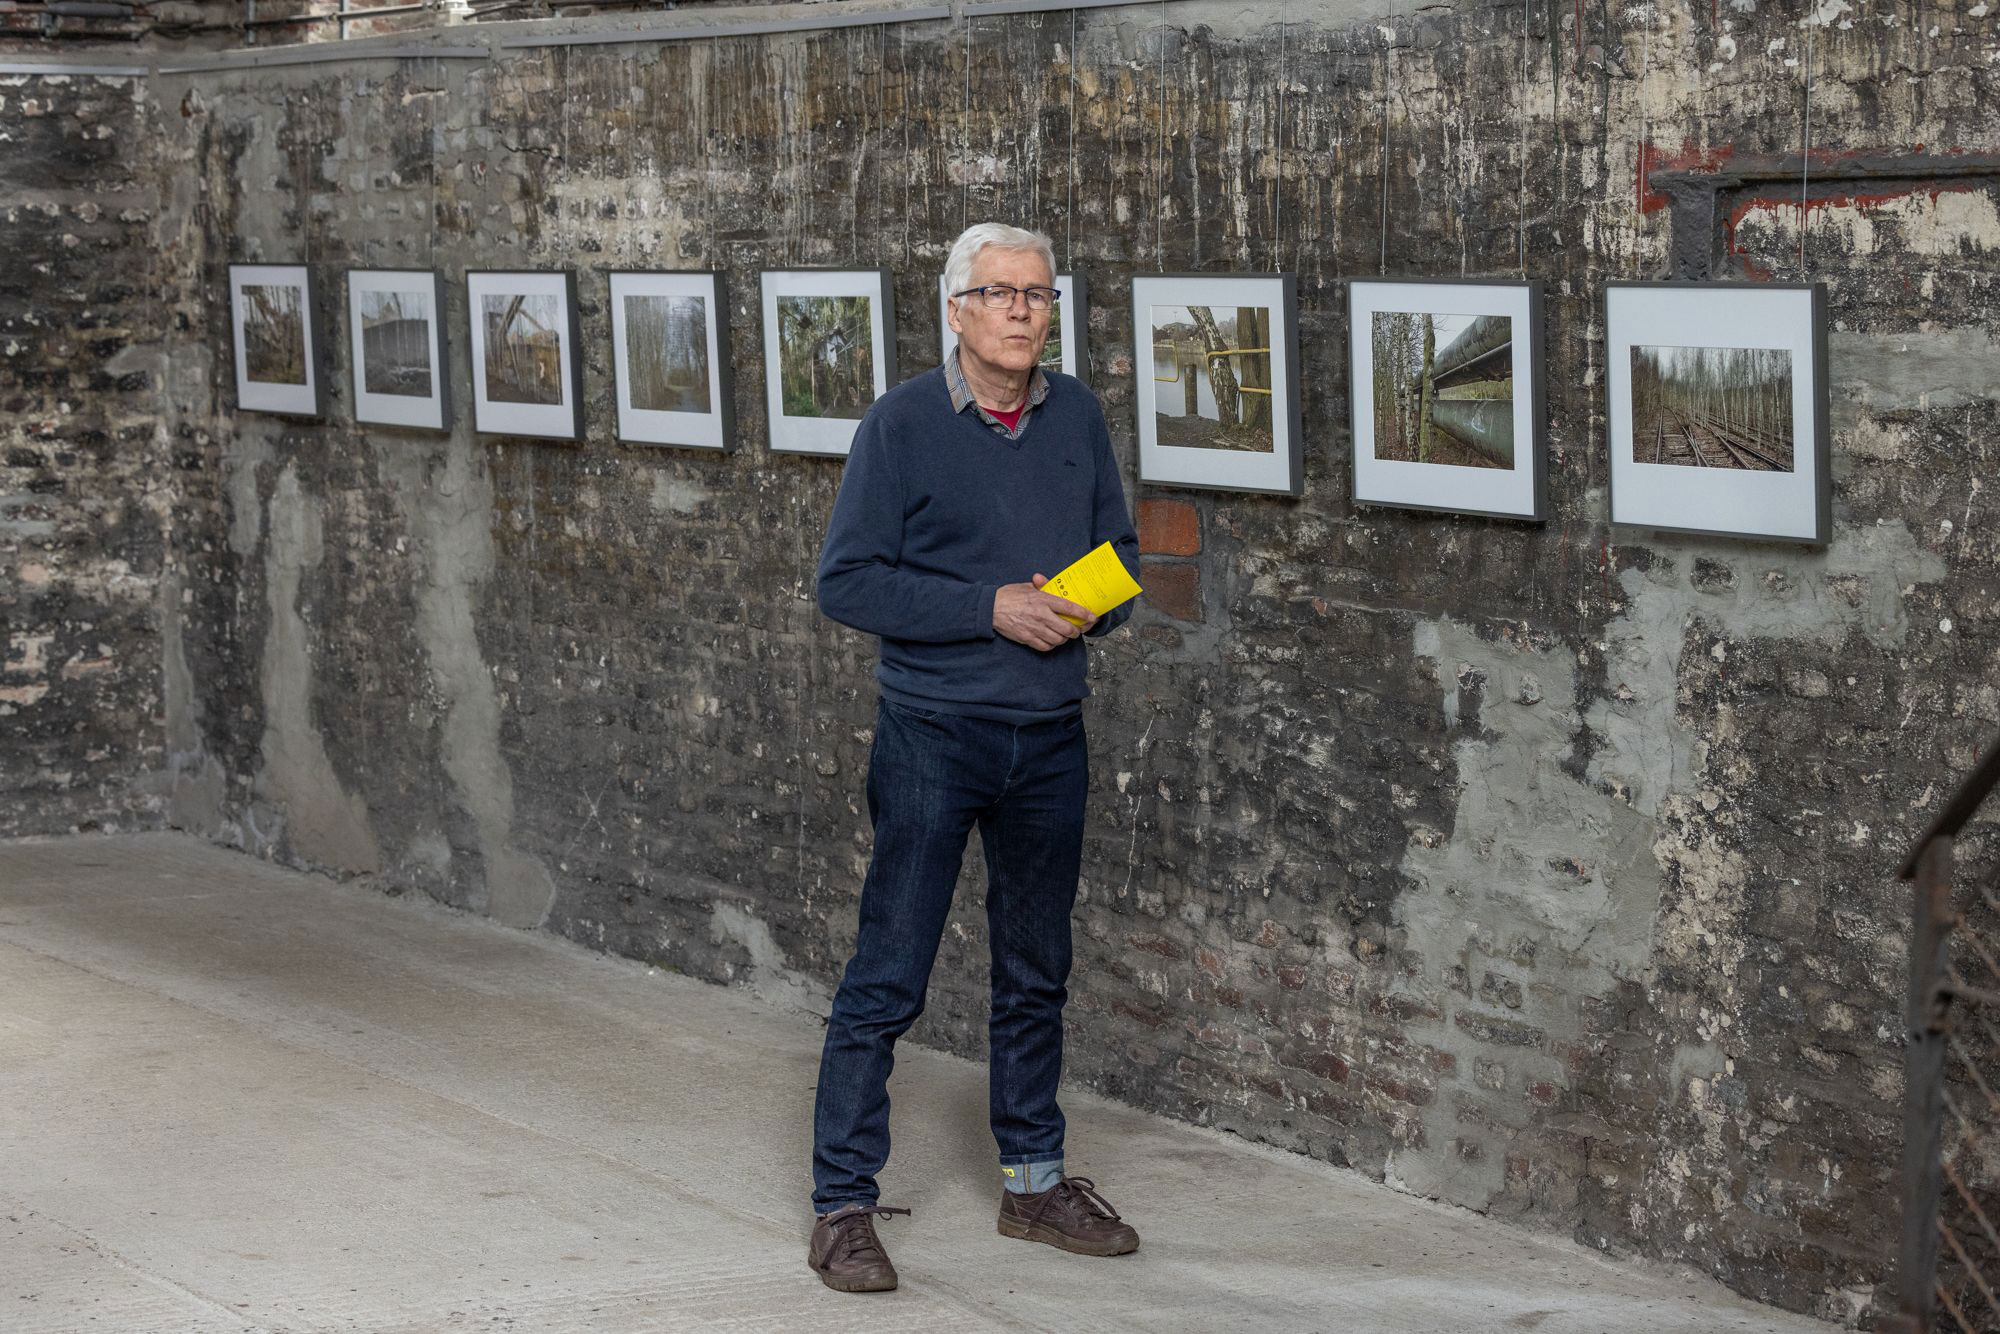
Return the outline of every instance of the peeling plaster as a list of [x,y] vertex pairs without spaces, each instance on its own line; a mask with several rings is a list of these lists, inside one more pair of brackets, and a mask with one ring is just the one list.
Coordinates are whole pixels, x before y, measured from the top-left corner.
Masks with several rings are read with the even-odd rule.
[[370,872],[380,870],[383,858],[369,823],[365,800],[343,788],[323,743],[313,709],[314,670],[311,655],[312,631],[298,601],[303,577],[322,557],[321,524],[316,503],[302,494],[293,464],[282,468],[270,502],[265,562],[270,629],[261,660],[260,679],[265,721],[260,748],[262,766],[253,785],[271,823],[265,837],[316,867],[340,871]]

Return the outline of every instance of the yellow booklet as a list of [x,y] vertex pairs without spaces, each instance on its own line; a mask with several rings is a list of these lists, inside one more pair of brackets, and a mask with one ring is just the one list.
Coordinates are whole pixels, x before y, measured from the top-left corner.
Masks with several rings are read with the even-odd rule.
[[[1108,540],[1050,579],[1041,590],[1085,607],[1095,616],[1101,616],[1141,593],[1142,589],[1131,577]],[[1064,617],[1079,625],[1075,618]]]

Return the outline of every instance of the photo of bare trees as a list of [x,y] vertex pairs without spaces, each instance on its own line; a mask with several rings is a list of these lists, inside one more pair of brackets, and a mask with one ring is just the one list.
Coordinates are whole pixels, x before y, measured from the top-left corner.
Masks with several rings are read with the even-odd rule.
[[1687,467],[1724,468],[1790,473],[1794,470],[1792,354],[1786,349],[1756,348],[1648,346],[1631,346],[1631,393],[1633,462]]
[[562,400],[560,301],[554,294],[485,294],[481,304],[484,327],[484,367],[486,396],[489,401],[544,405],[559,404]]
[[1157,441],[1163,446],[1269,453],[1273,451],[1271,356],[1271,309],[1253,306],[1153,305],[1150,312]]
[[247,284],[242,287],[243,329],[246,374],[250,380],[266,383],[304,386],[308,383],[304,293],[301,287],[289,284]]
[[781,296],[777,298],[780,399],[784,416],[860,419],[874,399],[872,303],[868,296]]
[[1513,321],[1505,316],[1379,310],[1373,313],[1371,333],[1374,457],[1383,460],[1481,468],[1514,467]]
[[1048,332],[1038,365],[1048,370],[1060,372],[1063,366],[1062,301],[1059,295],[1050,305]]
[[624,297],[624,323],[631,406],[639,410],[690,413],[711,412],[712,396],[708,349],[707,303],[702,297],[637,294]]
[[368,393],[426,398],[433,394],[431,295],[422,291],[365,290],[358,295],[362,330],[364,387]]

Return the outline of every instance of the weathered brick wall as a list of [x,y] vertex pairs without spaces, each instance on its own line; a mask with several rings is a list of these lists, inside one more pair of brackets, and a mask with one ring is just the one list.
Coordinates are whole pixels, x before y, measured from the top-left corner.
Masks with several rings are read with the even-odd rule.
[[[164,81],[162,253],[177,257],[167,427],[186,456],[168,570],[183,617],[165,646],[181,822],[267,855],[419,887],[442,900],[818,1008],[845,960],[868,843],[861,792],[872,720],[871,644],[817,617],[810,582],[839,464],[764,450],[756,270],[850,262],[895,270],[904,366],[936,361],[935,270],[963,223],[992,215],[1043,225],[1093,285],[1093,372],[1128,467],[1133,426],[1127,278],[1133,271],[1285,267],[1300,274],[1309,465],[1303,501],[1139,489],[1153,599],[1095,658],[1093,803],[1071,1015],[1074,1081],[1617,1250],[1687,1260],[1755,1296],[1837,1317],[1862,1311],[1885,1273],[1894,1194],[1903,901],[1888,868],[1999,715],[1989,379],[1995,348],[1994,20],[1966,9],[1829,2],[1807,22],[1751,5],[1461,5],[1245,30],[1208,8],[1019,17],[686,44],[515,52],[497,60],[266,71],[196,87]],[[1606,528],[1600,284],[1668,275],[1819,277],[1831,286],[1836,538],[1824,552]],[[331,316],[345,264],[580,267],[591,437],[582,447],[351,429],[344,380],[327,426],[229,413],[224,264],[254,259],[321,264]],[[1540,276],[1548,283],[1553,519],[1542,527],[1357,509],[1348,502],[1342,277],[1387,272]],[[740,452],[724,457],[611,444],[603,267],[725,267],[732,282]],[[918,1036],[972,1054],[984,1043],[984,921],[970,870]]]
[[162,819],[165,740],[160,683],[162,630],[156,606],[171,464],[158,439],[156,356],[160,337],[149,236],[156,204],[151,103],[140,80],[0,75],[0,835],[156,826]]

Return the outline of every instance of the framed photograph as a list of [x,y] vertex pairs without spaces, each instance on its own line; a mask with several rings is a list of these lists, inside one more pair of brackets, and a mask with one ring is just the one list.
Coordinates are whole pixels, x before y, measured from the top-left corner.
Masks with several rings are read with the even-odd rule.
[[617,426],[616,439],[626,443],[678,446],[728,451],[734,448],[727,305],[722,274],[714,272],[619,271],[609,272]]
[[846,456],[857,424],[870,405],[898,379],[895,358],[892,285],[887,270],[803,269],[762,273],[762,308],[770,447],[775,452]]
[[1831,532],[1829,421],[1824,288],[1816,284],[1656,282],[1608,284],[1605,295],[1611,520],[1616,524],[1675,531],[1825,544]]
[[1349,290],[1349,343],[1354,499],[1360,503],[1539,521],[1545,517],[1546,480],[1540,283],[1529,281],[1403,279],[1352,281]]
[[582,439],[581,378],[575,280],[570,271],[478,271],[466,273],[474,402],[474,429],[482,433],[570,440]]
[[316,288],[307,265],[229,265],[234,363],[239,409],[309,417],[325,416],[326,407],[323,358],[324,338],[319,323]]
[[[1060,294],[1051,318],[1050,332],[1041,357],[1041,366],[1087,381],[1088,362],[1085,341],[1087,325],[1087,296],[1085,280],[1078,274],[1057,274],[1053,283]],[[959,339],[950,324],[949,313],[950,294],[943,275],[939,277],[941,354],[947,358]]]
[[445,431],[451,428],[450,387],[443,334],[444,289],[442,277],[431,271],[352,269],[347,274],[350,345],[355,417],[357,422]]
[[1299,496],[1304,485],[1295,280],[1290,274],[1263,275],[1136,275],[1133,279],[1136,396],[1139,443],[1139,477],[1142,482]]

